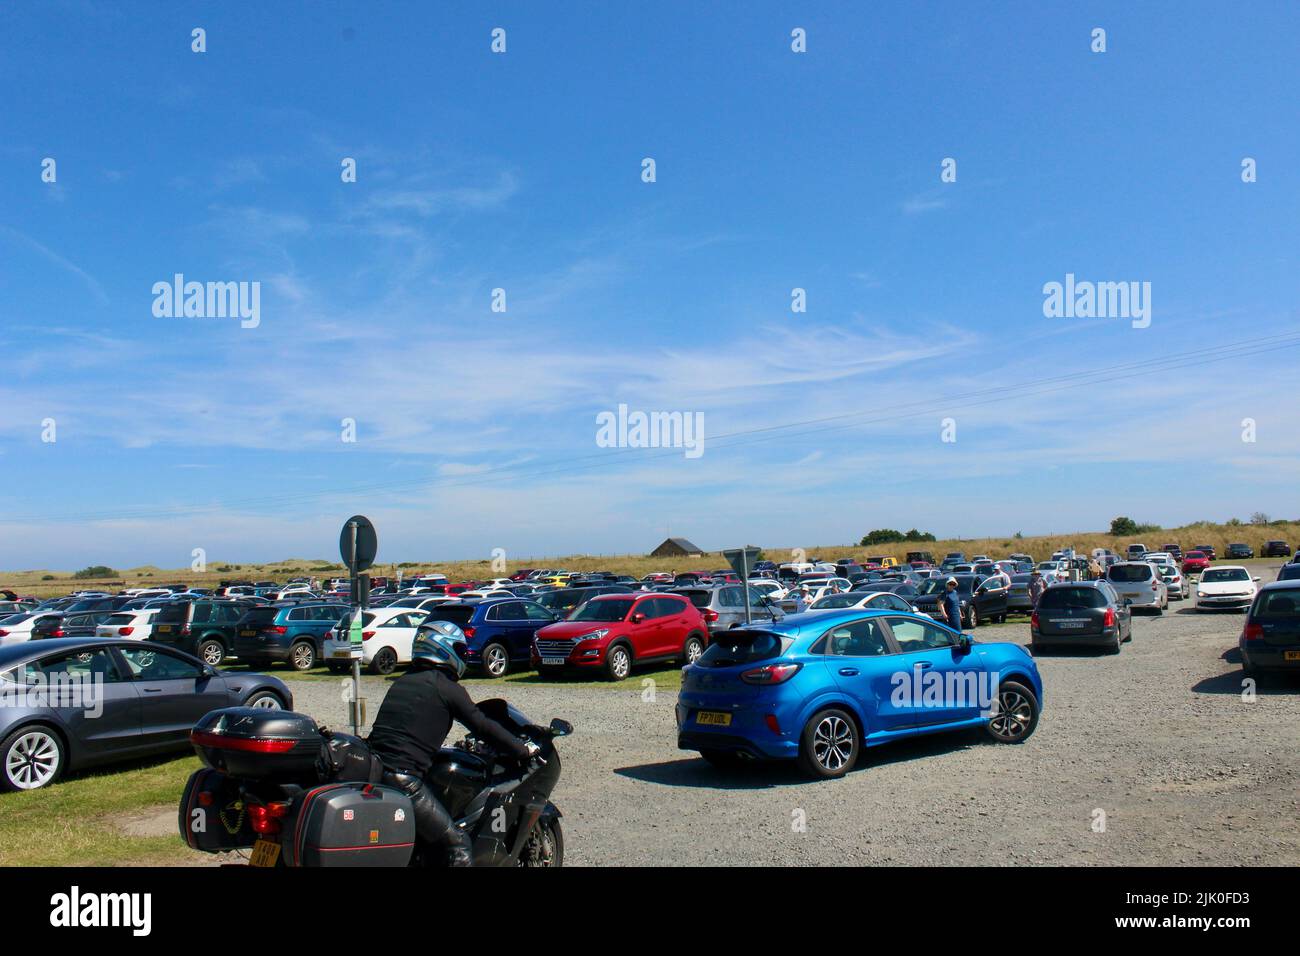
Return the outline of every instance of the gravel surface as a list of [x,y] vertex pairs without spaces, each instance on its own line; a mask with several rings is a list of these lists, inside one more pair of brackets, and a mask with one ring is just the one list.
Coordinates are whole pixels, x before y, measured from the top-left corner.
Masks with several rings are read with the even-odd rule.
[[[763,765],[723,773],[675,746],[674,692],[662,690],[645,700],[635,676],[626,685],[470,682],[475,699],[503,695],[539,723],[560,715],[575,724],[575,735],[559,742],[565,770],[554,799],[564,814],[567,864],[735,865],[938,864],[1298,865],[1300,857],[1300,679],[1262,680],[1254,702],[1244,701],[1236,646],[1241,614],[1200,614],[1176,602],[1163,617],[1135,617],[1134,638],[1117,657],[1080,653],[1042,657],[1045,709],[1036,734],[1019,747],[985,742],[982,733],[947,734],[871,749],[856,770],[840,781],[806,782],[792,767]],[[338,726],[344,713],[337,680],[293,680],[298,709]],[[978,640],[1028,640],[1028,623],[979,628]],[[370,676],[364,679],[372,716],[388,682]]]

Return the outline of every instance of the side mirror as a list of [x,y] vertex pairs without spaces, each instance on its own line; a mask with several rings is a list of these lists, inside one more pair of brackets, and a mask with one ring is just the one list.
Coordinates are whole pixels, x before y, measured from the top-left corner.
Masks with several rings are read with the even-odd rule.
[[549,725],[550,732],[556,737],[572,735],[573,727],[571,723],[565,720],[558,718],[554,718]]
[[1254,582],[1258,583],[1261,581],[1261,577],[1257,576],[1253,577]]
[[636,612],[638,613],[634,613],[630,619],[631,623],[641,623],[645,618],[645,614],[641,612]]
[[956,648],[962,653],[967,653],[971,650],[972,642],[970,635],[962,633],[959,638]]

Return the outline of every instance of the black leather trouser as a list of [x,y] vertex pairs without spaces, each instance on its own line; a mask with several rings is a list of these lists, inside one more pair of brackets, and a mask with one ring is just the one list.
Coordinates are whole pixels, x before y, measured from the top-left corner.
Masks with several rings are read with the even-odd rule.
[[455,826],[448,811],[430,791],[422,779],[416,775],[397,771],[385,771],[383,782],[404,792],[412,802],[417,833],[422,842],[446,854],[446,862],[452,866],[472,866],[471,844],[467,834]]

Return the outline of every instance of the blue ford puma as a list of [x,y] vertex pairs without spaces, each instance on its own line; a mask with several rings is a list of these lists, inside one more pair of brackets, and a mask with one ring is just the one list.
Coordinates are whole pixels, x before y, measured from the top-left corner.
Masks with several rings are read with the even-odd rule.
[[1042,685],[1036,663],[1021,646],[1010,643],[979,643],[925,616],[888,610],[814,610],[761,625],[718,632],[702,656],[685,670],[676,713],[679,749],[697,751],[714,765],[728,765],[747,758],[797,760],[804,770],[816,778],[840,777],[854,766],[863,748],[906,737],[983,726],[996,742],[1021,743],[1033,733],[1041,713]]

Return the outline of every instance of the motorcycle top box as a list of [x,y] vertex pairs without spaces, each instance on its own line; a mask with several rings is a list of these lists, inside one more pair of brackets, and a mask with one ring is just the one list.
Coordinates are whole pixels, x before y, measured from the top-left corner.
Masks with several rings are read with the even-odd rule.
[[202,762],[207,766],[233,777],[259,781],[291,782],[314,781],[317,777],[317,763],[321,759],[324,740],[315,720],[305,715],[283,710],[235,707],[212,711],[199,720],[191,730],[191,742]]

